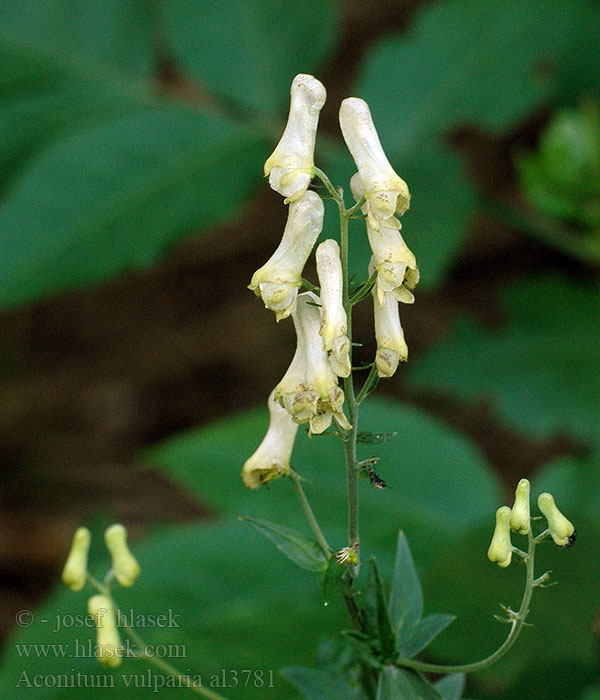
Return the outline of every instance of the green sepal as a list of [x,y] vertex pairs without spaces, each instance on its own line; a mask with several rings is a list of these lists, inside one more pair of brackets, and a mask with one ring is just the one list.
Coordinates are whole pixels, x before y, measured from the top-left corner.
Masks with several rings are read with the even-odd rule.
[[242,516],[238,518],[272,541],[279,550],[292,561],[302,568],[314,572],[323,572],[326,566],[326,559],[317,541],[284,526],[268,521],[246,516]]

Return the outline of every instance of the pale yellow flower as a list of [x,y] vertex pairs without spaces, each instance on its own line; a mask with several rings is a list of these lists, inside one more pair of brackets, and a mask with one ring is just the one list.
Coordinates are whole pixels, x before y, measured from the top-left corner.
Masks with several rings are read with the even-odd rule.
[[560,512],[555,503],[553,496],[549,493],[541,493],[538,498],[538,506],[540,510],[546,518],[548,525],[548,529],[555,543],[559,546],[563,546],[573,544],[575,529],[573,524]]
[[79,527],[75,533],[70,551],[62,573],[62,580],[64,584],[74,591],[82,590],[85,584],[87,575],[87,562],[91,538],[90,531],[84,527]]
[[407,185],[395,172],[386,157],[373,122],[369,107],[365,101],[359,98],[352,97],[343,100],[340,108],[339,119],[343,136],[357,166],[364,189],[364,195],[369,206],[368,213],[374,227],[378,227],[379,223],[397,214],[402,214],[409,208],[410,196]]
[[251,457],[246,461],[242,470],[242,479],[247,488],[254,489],[288,473],[290,468],[289,462],[293,448],[298,425],[281,405],[274,398],[274,392],[271,392],[268,401],[270,420],[268,429],[260,445]]
[[271,187],[286,198],[285,203],[292,202],[301,197],[307,190],[313,176],[314,151],[319,114],[326,100],[326,91],[323,85],[311,75],[299,74],[292,81],[290,110],[286,127],[279,143],[264,165],[265,176],[269,175],[269,182]]
[[123,651],[117,627],[115,611],[112,601],[108,596],[99,594],[90,598],[88,602],[88,612],[94,619],[97,631],[97,636],[96,655],[101,664],[108,668],[116,668],[121,664]]
[[[377,347],[375,363],[379,377],[386,378],[393,376],[400,361],[406,361],[408,357],[408,350],[400,320],[398,302],[395,296],[389,292],[383,293],[383,305],[379,300],[379,292],[375,284],[372,291],[374,306],[374,322]],[[372,260],[370,270],[374,269]]]
[[490,561],[495,562],[501,567],[506,567],[510,564],[512,556],[512,547],[510,533],[511,530],[510,525],[511,509],[507,506],[501,506],[496,513],[496,524],[493,536],[487,555]]
[[333,418],[343,428],[347,430],[351,428],[343,412],[344,394],[338,384],[338,378],[331,369],[320,331],[321,319],[320,298],[310,292],[306,292],[298,296],[296,308],[292,314],[297,336],[297,349],[291,364],[284,376],[275,389],[274,396],[297,423],[309,423],[309,433],[320,434],[329,427]]
[[516,488],[514,504],[511,513],[510,524],[512,530],[523,535],[529,534],[530,528],[530,482],[526,479],[521,479]]
[[117,580],[122,586],[127,587],[132,586],[140,573],[140,568],[136,559],[130,551],[127,544],[127,535],[125,527],[120,524],[112,524],[105,532],[105,542],[112,558],[112,569]]
[[335,240],[329,239],[321,243],[316,250],[316,264],[320,287],[320,295],[322,306],[322,318],[320,333],[323,339],[325,350],[329,352],[329,361],[332,369],[337,376],[346,377],[351,373],[350,350],[350,344],[347,334],[347,317],[343,304],[343,280],[339,246]]
[[323,225],[324,209],[323,202],[315,192],[308,191],[299,199],[290,204],[287,221],[281,242],[269,261],[254,273],[249,288],[262,298],[265,306],[275,312],[277,321],[288,317],[294,308],[304,266],[315,244]]

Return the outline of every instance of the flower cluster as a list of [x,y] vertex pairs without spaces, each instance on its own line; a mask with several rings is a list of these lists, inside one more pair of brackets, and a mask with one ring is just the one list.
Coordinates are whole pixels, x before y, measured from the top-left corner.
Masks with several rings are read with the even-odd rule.
[[[123,650],[118,631],[114,604],[109,595],[103,593],[92,596],[88,601],[88,612],[94,619],[97,631],[97,657],[101,664],[108,668],[116,668],[121,664]],[[128,548],[126,530],[122,524],[113,524],[105,532],[105,542],[111,556],[111,567],[105,579],[105,586],[114,578],[124,587],[131,587],[140,573],[139,564]],[[84,527],[79,527],[75,533],[70,551],[62,575],[63,582],[73,591],[82,591],[88,577],[88,556],[91,539],[90,531]]]
[[[524,535],[531,535],[530,498],[530,482],[526,479],[521,479],[516,488],[514,504],[512,509],[507,506],[500,507],[496,513],[496,525],[490,546],[488,550],[488,558],[502,567],[506,567],[511,563],[513,548],[511,541],[511,531]],[[569,547],[574,543],[576,534],[574,526],[557,508],[552,495],[548,493],[541,493],[538,498],[538,507],[546,519],[548,528],[537,537],[540,539],[547,535],[551,536],[556,545],[563,547]]]
[[[263,167],[272,188],[285,197],[284,203],[289,205],[288,217],[281,242],[269,260],[255,272],[249,286],[275,314],[277,322],[291,316],[296,331],[297,347],[289,368],[269,398],[270,424],[264,439],[243,467],[242,478],[246,487],[255,488],[289,472],[289,463],[298,424],[308,424],[309,434],[321,434],[335,421],[339,430],[348,431],[352,428],[344,412],[344,393],[339,384],[339,377],[348,377],[351,372],[351,346],[348,334],[348,298],[344,299],[344,279],[339,244],[330,238],[318,245],[315,255],[319,289],[301,293],[302,272],[323,227],[324,207],[321,198],[308,188],[314,175],[324,176],[314,165],[314,152],[319,115],[326,99],[325,87],[315,78],[301,73],[292,81],[289,117],[282,138]],[[340,128],[358,169],[349,186],[365,217],[367,234],[373,254],[369,275],[376,277],[373,292],[377,350],[375,365],[380,377],[392,377],[400,361],[407,359],[408,352],[398,312],[398,302],[413,303],[412,290],[419,280],[415,258],[402,239],[398,217],[408,209],[410,197],[406,183],[395,173],[383,150],[367,104],[357,97],[342,101],[339,114]]]

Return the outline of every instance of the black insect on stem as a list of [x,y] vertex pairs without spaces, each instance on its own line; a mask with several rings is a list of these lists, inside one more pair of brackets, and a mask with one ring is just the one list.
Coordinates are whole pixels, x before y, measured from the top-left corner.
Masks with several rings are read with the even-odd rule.
[[373,485],[375,489],[379,490],[383,490],[386,488],[391,488],[387,484],[376,472],[373,468],[369,468],[368,472],[368,476],[371,484]]

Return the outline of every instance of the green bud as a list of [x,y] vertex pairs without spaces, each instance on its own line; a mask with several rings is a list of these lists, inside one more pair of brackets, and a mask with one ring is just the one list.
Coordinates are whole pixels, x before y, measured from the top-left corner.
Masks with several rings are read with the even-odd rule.
[[502,506],[496,512],[496,524],[492,540],[487,554],[490,561],[495,562],[501,567],[506,567],[510,564],[512,556],[512,546],[510,536],[510,527],[511,509],[507,506]]

